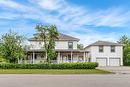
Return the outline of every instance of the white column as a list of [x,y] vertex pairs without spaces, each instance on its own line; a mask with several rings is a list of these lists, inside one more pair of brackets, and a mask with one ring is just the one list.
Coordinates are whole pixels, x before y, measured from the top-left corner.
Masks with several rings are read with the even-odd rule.
[[86,61],[89,62],[89,53],[87,51],[86,56]]
[[84,53],[83,60],[85,63],[86,56],[85,52],[84,51],[83,55]]
[[73,52],[71,50],[71,62],[73,62],[73,57],[72,59],[73,55]]
[[33,52],[33,63],[34,65],[35,57],[35,52]]
[[110,61],[108,56],[107,58],[107,65],[108,67],[110,63],[108,62]]
[[57,60],[59,64],[60,62],[60,52],[58,52],[58,55]]

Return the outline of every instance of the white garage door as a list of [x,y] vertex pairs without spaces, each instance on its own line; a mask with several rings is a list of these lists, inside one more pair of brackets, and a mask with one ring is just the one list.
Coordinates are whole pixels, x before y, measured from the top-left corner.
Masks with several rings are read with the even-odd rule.
[[107,58],[96,58],[96,62],[98,62],[99,66],[107,66]]
[[120,66],[120,58],[110,58],[109,60],[110,66]]

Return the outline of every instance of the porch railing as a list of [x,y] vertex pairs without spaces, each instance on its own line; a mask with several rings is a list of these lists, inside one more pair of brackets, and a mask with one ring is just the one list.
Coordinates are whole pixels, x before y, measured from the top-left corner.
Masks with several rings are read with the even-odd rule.
[[[41,64],[46,62],[46,60],[33,60],[35,61],[31,60],[22,60],[18,63],[21,64]],[[51,63],[58,63],[57,60],[51,60]]]
[[[21,60],[20,59],[19,64],[39,64],[46,63],[46,60],[37,60],[39,59],[32,61],[34,60]],[[60,63],[65,63],[78,62],[85,62],[82,60],[71,60],[73,61],[69,60],[60,60],[58,63],[58,60],[51,60],[51,63],[55,63],[53,64]]]

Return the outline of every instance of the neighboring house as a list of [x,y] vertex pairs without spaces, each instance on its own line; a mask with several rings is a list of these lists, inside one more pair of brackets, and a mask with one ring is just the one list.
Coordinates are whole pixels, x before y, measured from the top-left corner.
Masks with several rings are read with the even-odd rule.
[[[55,50],[57,53],[57,57],[52,60],[53,63],[57,63],[74,62],[98,62],[100,66],[118,66],[123,65],[122,62],[123,61],[122,59],[123,51],[122,47],[123,47],[121,44],[109,42],[103,41],[98,41],[86,47],[82,50],[77,48],[78,42],[79,44],[79,39],[74,37],[73,37],[63,34],[60,33],[59,38],[55,43],[56,43]],[[26,62],[27,63],[43,63],[46,59],[45,60],[45,55],[43,51],[43,47],[44,43],[40,40],[34,37],[29,39],[29,46],[30,46],[28,50],[28,56]]]
[[99,66],[119,66],[123,65],[123,45],[121,44],[111,42],[105,41],[98,41],[94,43],[89,45],[90,46],[85,47],[85,50],[88,51],[89,51],[89,57],[90,55],[89,59],[90,57],[89,61],[92,62],[98,62],[99,64]]

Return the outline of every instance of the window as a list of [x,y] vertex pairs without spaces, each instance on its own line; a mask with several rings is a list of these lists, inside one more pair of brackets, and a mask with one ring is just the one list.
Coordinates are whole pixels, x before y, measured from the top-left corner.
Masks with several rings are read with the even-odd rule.
[[115,52],[115,46],[111,46],[111,52]]
[[42,45],[41,41],[40,43],[39,41],[39,45]]
[[73,49],[73,42],[68,42],[68,47],[69,49]]
[[99,52],[103,52],[103,46],[99,46]]
[[79,56],[78,61],[81,62],[83,61],[83,56]]

